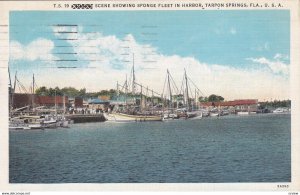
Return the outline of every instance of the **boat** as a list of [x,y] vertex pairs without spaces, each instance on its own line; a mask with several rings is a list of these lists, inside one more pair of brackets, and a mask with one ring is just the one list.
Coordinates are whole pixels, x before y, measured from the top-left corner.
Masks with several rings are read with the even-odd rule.
[[173,113],[165,112],[163,115],[163,120],[172,120],[180,118],[179,117],[177,113]]
[[210,112],[209,116],[213,117],[217,117],[221,115],[217,112]]
[[[65,117],[65,95],[63,99],[64,110],[61,116],[57,114],[56,91],[55,92],[55,114],[51,114],[51,109],[44,109],[43,110],[44,106],[37,107],[34,102],[35,94],[35,78],[33,73],[33,80],[31,88],[31,102],[26,106],[19,108],[13,108],[13,97],[16,86],[16,81],[19,82],[15,74],[15,81],[13,86],[10,78],[10,71],[9,73],[9,84],[10,102],[9,111],[10,115],[9,124],[9,129],[17,129],[15,130],[24,129],[38,129],[51,128],[64,127],[68,127],[69,121]],[[27,109],[27,111],[24,110]]]
[[208,117],[210,113],[209,112],[207,109],[201,109],[202,117]]
[[211,111],[210,109],[209,116],[213,117],[217,117],[221,116],[220,108],[213,108]]
[[19,117],[10,118],[9,121],[9,130],[21,130],[38,129],[44,129],[45,127],[42,119],[39,118],[39,116],[21,116]]
[[249,105],[247,109],[240,110],[236,112],[238,116],[239,115],[250,115],[257,114],[257,112],[250,109],[250,107]]
[[280,107],[276,109],[272,112],[275,113],[288,113],[289,111],[289,109],[285,107]]
[[203,114],[202,111],[194,111],[190,112],[187,112],[187,117],[191,119],[202,119],[203,118]]
[[201,119],[203,115],[201,111],[199,110],[195,110],[197,111],[192,111],[186,112],[188,118],[196,118]]
[[163,119],[163,117],[154,115],[153,116],[147,115],[133,115],[121,113],[104,113],[104,117],[109,121],[120,122],[138,122],[155,121],[162,121]]
[[[198,102],[197,100],[199,96],[199,93],[203,93],[200,90],[194,83],[187,75],[186,71],[184,68],[184,72],[180,94],[182,94],[183,99],[183,103],[184,107],[182,108],[177,109],[178,115],[182,118],[191,119],[189,118],[200,119],[203,117],[203,110],[200,109],[197,103]],[[194,85],[195,91],[193,96],[192,92],[194,91],[192,91],[190,86],[191,84]],[[189,97],[191,96],[195,98],[193,98]]]
[[70,121],[66,119],[65,114],[66,110],[65,101],[65,94],[63,97],[63,112],[61,116],[59,117],[58,118],[59,126],[64,128],[68,128],[69,126]]
[[245,115],[256,114],[258,113],[251,111],[253,112],[249,111],[240,111],[236,113],[238,114],[236,115]]
[[43,123],[46,129],[47,128],[56,128],[60,125],[59,124],[55,116],[48,115],[44,116],[40,116],[43,117]]
[[24,120],[15,118],[11,118],[10,120],[9,118],[9,130],[23,130],[29,126],[26,124],[25,124]]
[[180,116],[178,112],[175,109],[174,103],[176,103],[176,105],[178,105],[178,101],[177,100],[175,101],[176,92],[178,95],[178,89],[168,69],[167,68],[167,73],[166,75],[163,89],[162,94],[161,96],[163,101],[162,106],[163,119],[164,121],[177,119],[181,117]]
[[[134,98],[132,102],[128,102],[127,99],[129,95],[128,90],[129,92],[128,85],[129,86],[127,82],[127,77],[126,75],[126,80],[123,86],[120,86],[125,90],[124,94],[126,95],[125,100],[125,102],[119,102],[119,98],[120,93],[119,86],[118,81],[117,84],[117,101],[118,103],[112,109],[107,112],[103,114],[105,118],[107,121],[120,122],[134,122],[157,121],[162,121],[163,119],[163,115],[156,112],[150,111],[154,109],[152,108],[146,108],[147,95],[143,94],[143,90],[152,91],[152,97],[154,93],[158,94],[152,90],[150,90],[141,84],[137,83],[135,80],[134,57],[134,53],[133,56],[133,64],[131,72],[132,83],[131,81],[130,86],[132,86],[132,90],[130,95]],[[140,87],[141,91],[140,93],[136,93],[136,86]],[[140,97],[139,101],[135,101],[137,97]]]

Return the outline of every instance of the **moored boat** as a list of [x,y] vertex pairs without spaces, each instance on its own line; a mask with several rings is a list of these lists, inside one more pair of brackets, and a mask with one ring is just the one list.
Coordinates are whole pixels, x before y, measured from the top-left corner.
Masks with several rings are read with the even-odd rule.
[[9,121],[9,130],[21,130],[38,129],[44,129],[43,121],[38,118],[39,117],[33,116],[21,116],[23,117],[19,117],[11,118]]
[[161,121],[163,120],[162,116],[152,115],[134,115],[119,113],[113,113],[107,114],[109,113],[104,113],[104,117],[109,121],[120,122],[138,122],[155,121]]
[[289,109],[284,107],[281,107],[276,109],[272,112],[275,113],[288,113],[289,111]]
[[244,115],[257,114],[256,112],[243,111],[239,111],[238,113],[237,111],[237,115]]

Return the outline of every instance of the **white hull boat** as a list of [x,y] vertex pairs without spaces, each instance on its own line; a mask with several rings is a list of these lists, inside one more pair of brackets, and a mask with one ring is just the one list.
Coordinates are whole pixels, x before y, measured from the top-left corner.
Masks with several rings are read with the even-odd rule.
[[242,112],[237,112],[237,115],[249,115],[258,114],[255,112],[241,111]]
[[109,114],[105,113],[104,116],[105,117],[107,121],[122,122],[138,122],[155,121],[162,121],[162,117],[160,116],[138,115],[132,115],[120,113],[111,113]]
[[288,113],[289,111],[289,109],[287,108],[278,108],[274,110],[273,113],[280,113],[278,114],[283,113]]
[[190,118],[197,119],[201,119],[203,117],[203,113],[200,111],[190,111],[192,112],[187,112],[187,117]]
[[178,119],[179,118],[177,114],[173,113],[167,114],[169,113],[165,113],[163,116],[163,120],[171,120]]
[[209,115],[212,117],[217,117],[221,115],[219,113],[211,112]]

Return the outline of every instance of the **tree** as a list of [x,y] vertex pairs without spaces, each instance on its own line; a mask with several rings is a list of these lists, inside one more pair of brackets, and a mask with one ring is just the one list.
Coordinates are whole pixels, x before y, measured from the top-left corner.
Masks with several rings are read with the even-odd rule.
[[208,99],[209,102],[217,102],[224,101],[224,98],[222,96],[218,96],[218,95],[213,94],[209,96]]
[[55,89],[55,94],[53,95],[59,96],[63,96],[64,95],[60,88],[59,87],[55,87],[54,91]]
[[82,89],[80,89],[78,93],[78,96],[83,97],[86,95],[86,89],[84,88]]
[[[61,89],[62,93],[67,96],[72,97],[76,97],[81,95],[79,95],[80,93],[81,92],[76,89],[72,87],[65,87]],[[82,88],[82,93],[84,92],[85,94],[85,89],[83,90]]]
[[40,96],[44,96],[48,95],[48,90],[44,85],[43,87],[37,88],[35,91],[36,94]]
[[208,102],[208,97],[206,97],[200,96],[198,99],[199,102]]

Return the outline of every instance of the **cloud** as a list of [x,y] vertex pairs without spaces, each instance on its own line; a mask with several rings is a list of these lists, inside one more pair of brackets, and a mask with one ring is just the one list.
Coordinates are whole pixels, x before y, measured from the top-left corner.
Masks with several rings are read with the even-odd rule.
[[277,53],[276,55],[275,53],[274,59],[277,60],[289,60],[289,59],[288,55],[284,55],[284,54]]
[[25,46],[16,41],[14,41],[10,42],[10,59],[13,60],[26,60],[30,61],[41,60],[45,60],[50,61],[58,58],[52,54],[52,50],[54,49],[54,44],[51,40],[40,38],[39,38]]
[[231,34],[234,35],[237,33],[236,29],[235,28],[231,28],[230,31]]
[[279,60],[285,57],[281,54],[277,54],[274,56],[274,60],[270,60],[265,58],[266,57],[256,58],[248,58],[248,60],[252,60],[251,61],[262,65],[266,65],[273,73],[278,74],[289,75],[290,69],[288,64],[283,63],[283,62]]
[[262,52],[260,51],[269,51],[270,50],[270,46],[268,42],[265,42],[264,44],[254,47],[250,48],[253,50]]
[[[73,51],[77,53],[77,59],[87,62],[83,65],[76,69],[52,69],[48,71],[40,71],[36,76],[36,80],[39,86],[63,87],[68,86],[79,88],[85,87],[88,91],[98,91],[104,89],[116,88],[116,83],[123,84],[127,75],[128,81],[130,77],[130,72],[133,62],[133,53],[136,73],[136,81],[160,93],[162,92],[167,68],[169,70],[180,91],[182,82],[183,74],[185,68],[189,77],[198,87],[207,96],[211,94],[220,94],[228,100],[244,98],[256,98],[261,100],[268,99],[285,99],[289,98],[289,79],[285,76],[273,73],[277,71],[287,75],[288,69],[282,64],[264,59],[252,59],[253,62],[268,65],[272,71],[268,71],[263,68],[259,69],[249,69],[235,68],[229,65],[209,64],[204,63],[193,57],[174,55],[166,55],[159,53],[157,48],[149,44],[142,44],[137,41],[133,35],[129,34],[121,38],[113,35],[104,35],[101,33],[84,33],[80,30],[76,33],[77,41],[68,41],[68,43],[74,46]],[[19,48],[25,48],[21,44]],[[74,36],[72,33],[68,37]],[[30,78],[28,74],[28,83]],[[62,36],[58,33],[57,36]]]

